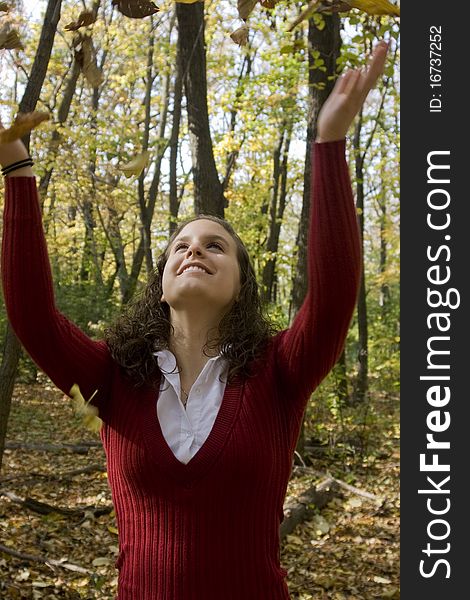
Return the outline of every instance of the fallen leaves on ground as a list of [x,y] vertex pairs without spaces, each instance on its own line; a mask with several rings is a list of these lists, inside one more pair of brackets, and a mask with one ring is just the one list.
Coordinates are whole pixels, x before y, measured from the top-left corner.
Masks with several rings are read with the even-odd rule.
[[[398,438],[391,436],[376,458],[354,466],[347,482],[387,500],[379,506],[375,502],[344,490],[319,513],[298,527],[281,542],[281,565],[288,571],[287,582],[292,600],[399,600],[399,553]],[[118,551],[118,540],[114,513],[94,517],[91,511],[76,517],[59,514],[38,515],[2,496],[0,500],[0,544],[24,554],[40,555],[83,568],[85,573],[58,566],[26,561],[0,552],[0,596],[13,600],[33,599],[110,600],[117,592],[117,572],[114,567]],[[91,434],[73,412],[72,402],[45,380],[40,385],[16,385],[7,441],[57,444],[90,442],[88,454],[77,454],[65,449],[59,452],[44,452],[28,449],[9,449],[5,451],[2,487],[22,497],[29,497],[56,506],[73,509],[86,506],[105,507],[112,503],[106,475],[104,452],[100,446],[92,446],[100,440],[97,434]],[[296,475],[295,471],[288,487],[286,502],[298,497],[312,485],[312,476]],[[330,459],[315,460],[314,469],[345,479],[344,465]],[[86,468],[91,471],[73,475],[75,471]]]

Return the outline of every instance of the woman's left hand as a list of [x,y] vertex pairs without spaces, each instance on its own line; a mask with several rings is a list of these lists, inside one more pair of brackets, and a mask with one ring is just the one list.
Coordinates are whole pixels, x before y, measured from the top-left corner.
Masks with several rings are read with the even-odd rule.
[[362,106],[369,92],[374,86],[379,76],[383,73],[388,47],[388,42],[381,41],[375,47],[368,65],[361,69],[350,69],[338,79],[331,93],[322,107],[318,117],[316,142],[324,142],[340,140],[345,137],[352,122]]

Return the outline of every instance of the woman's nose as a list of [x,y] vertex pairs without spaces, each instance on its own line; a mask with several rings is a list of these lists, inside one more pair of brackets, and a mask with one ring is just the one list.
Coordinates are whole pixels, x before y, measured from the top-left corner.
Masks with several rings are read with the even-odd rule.
[[186,254],[186,256],[198,255],[202,255],[202,249],[200,244],[196,242],[189,244]]

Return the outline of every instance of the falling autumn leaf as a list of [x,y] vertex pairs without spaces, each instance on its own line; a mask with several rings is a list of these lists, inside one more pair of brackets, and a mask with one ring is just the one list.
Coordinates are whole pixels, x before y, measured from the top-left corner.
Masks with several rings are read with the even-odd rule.
[[260,3],[263,8],[272,9],[274,8],[279,1],[280,0],[259,0]]
[[239,45],[242,46],[246,45],[248,40],[249,29],[248,25],[244,24],[244,25],[233,32],[230,36],[233,41]]
[[241,19],[246,20],[253,10],[258,1],[259,0],[238,0],[238,12]]
[[354,8],[356,8],[371,15],[381,15],[400,16],[400,8],[397,6],[392,4],[387,0],[345,0],[345,2]]
[[97,65],[96,60],[96,54],[92,40],[89,36],[85,36],[78,34],[74,41],[75,53],[75,57],[86,79],[90,84],[94,88],[98,87],[104,80],[103,74]]
[[311,0],[302,13],[292,21],[287,30],[292,31],[298,24],[307,19],[315,12],[323,13],[324,12],[349,12],[353,7],[371,15],[379,15],[400,16],[400,10],[399,6],[394,5],[387,0]]
[[148,164],[150,155],[149,151],[146,150],[136,156],[129,162],[125,164],[120,166],[119,169],[124,172],[124,175],[128,178],[135,176],[137,177],[141,174]]
[[352,6],[345,1],[337,0],[324,0],[316,7],[316,12],[321,13],[328,13],[349,12]]
[[96,21],[97,17],[94,11],[82,11],[79,15],[78,19],[70,23],[63,28],[67,31],[75,31],[82,27],[88,26],[92,24]]
[[23,49],[23,46],[17,32],[9,23],[5,23],[0,30],[0,49]]
[[118,11],[122,14],[130,18],[136,18],[140,19],[157,13],[159,9],[153,2],[146,0],[112,0],[112,4],[117,7]]
[[0,131],[0,143],[8,143],[20,139],[44,121],[48,120],[50,117],[49,113],[38,111],[27,113],[19,113],[11,127]]
[[77,416],[79,416],[86,427],[93,431],[99,431],[103,422],[101,420],[98,416],[98,408],[90,404],[91,401],[96,394],[98,390],[94,392],[88,401],[85,401],[78,385],[74,383],[69,393],[69,395],[73,401],[74,410]]

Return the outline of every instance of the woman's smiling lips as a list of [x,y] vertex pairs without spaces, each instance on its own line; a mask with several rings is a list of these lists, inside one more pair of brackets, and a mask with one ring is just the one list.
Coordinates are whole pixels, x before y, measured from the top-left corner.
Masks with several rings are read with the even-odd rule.
[[209,270],[206,267],[199,263],[190,263],[183,267],[177,275],[177,276],[181,275],[186,272],[196,272],[194,273],[200,272],[208,274],[211,274]]

